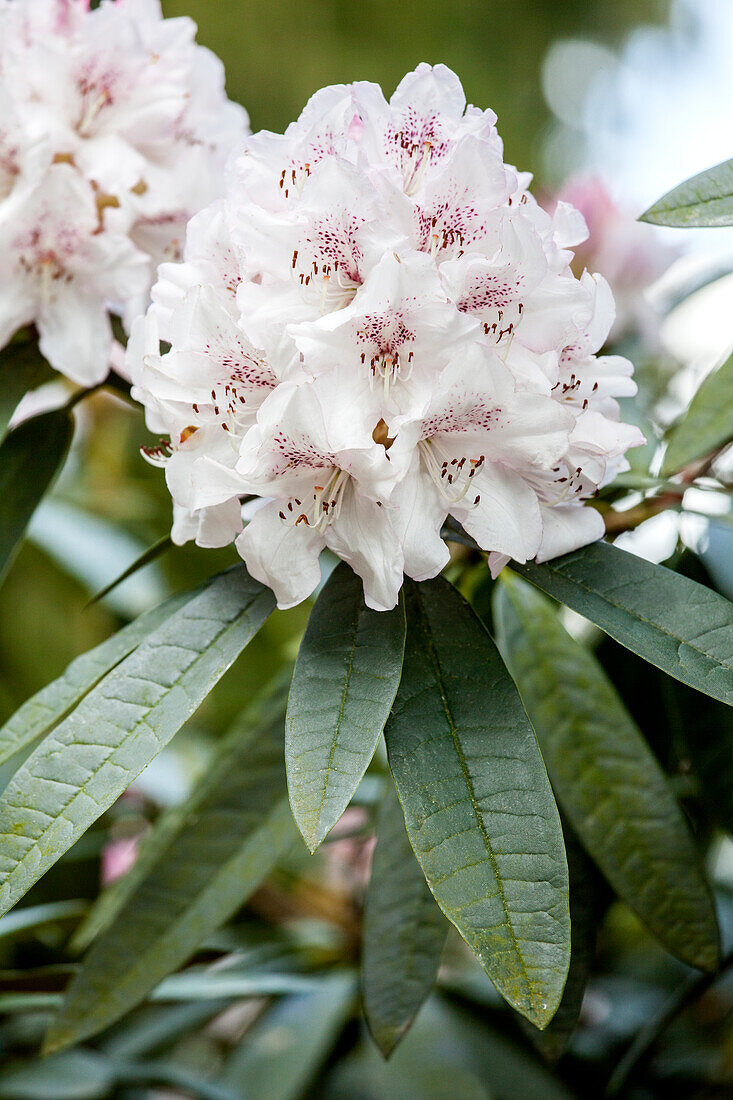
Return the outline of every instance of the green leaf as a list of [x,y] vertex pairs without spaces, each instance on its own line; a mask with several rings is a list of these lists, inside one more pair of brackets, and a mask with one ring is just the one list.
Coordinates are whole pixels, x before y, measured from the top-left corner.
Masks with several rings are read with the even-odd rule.
[[363,923],[362,986],[366,1019],[375,1042],[385,1057],[389,1056],[409,1027],[434,986],[449,926],[431,894],[407,836],[402,810],[395,792],[391,789],[382,803],[377,820],[377,843],[373,854],[371,876],[365,899]]
[[16,553],[31,517],[42,497],[53,481],[67,454],[73,434],[73,418],[68,409],[62,407],[24,422],[7,435],[0,446],[0,580],[4,576]]
[[660,474],[665,477],[677,472],[691,462],[710,453],[733,438],[733,355],[716,370],[705,378],[693,398],[687,411],[668,433],[666,450]]
[[17,910],[0,918],[0,939],[11,937],[16,937],[59,922],[77,921],[87,910],[89,904],[83,900],[66,900],[24,907]]
[[291,802],[295,819],[311,852],[316,849],[341,816],[350,801],[372,757],[396,695],[401,673],[405,634],[404,612],[401,606],[389,612],[375,612],[364,605],[361,580],[345,562],[333,571],[313,610],[298,654],[289,698],[286,725],[286,761]]
[[169,1005],[147,1004],[112,1028],[101,1044],[102,1052],[116,1063],[128,1064],[142,1056],[168,1049],[185,1035],[198,1030],[207,1024],[229,1006],[226,1000],[208,1000],[197,1002]]
[[47,1059],[36,1059],[24,1065],[10,1068],[0,1074],[0,1095],[7,1100],[74,1100],[93,1100],[109,1096],[114,1080],[114,1075],[108,1061],[102,1056],[92,1051],[74,1051]]
[[672,953],[690,965],[714,970],[719,960],[719,938],[713,900],[698,853],[684,818],[660,766],[594,656],[565,632],[552,605],[530,587],[509,574],[500,586],[495,609],[504,654],[536,730],[553,785],[576,833],[619,895]]
[[261,1097],[270,1100],[298,1100],[324,1062],[355,1007],[355,982],[352,973],[335,973],[321,980],[313,991],[284,998],[267,1012],[230,1056],[217,1080],[218,1084],[231,1088],[233,1096]]
[[312,992],[319,982],[311,977],[306,977],[296,973],[275,973],[262,969],[243,973],[237,970],[214,967],[200,968],[191,967],[183,972],[172,975],[164,980],[151,994],[150,999],[156,1002],[185,1002],[201,1000],[256,998]]
[[516,1009],[541,1028],[548,1024],[560,1001],[569,963],[568,879],[560,821],[539,749],[516,690],[493,642],[470,607],[443,578],[406,587],[408,629],[402,683],[384,736],[411,843],[437,902],[473,950],[497,988]]
[[70,713],[98,682],[135,649],[143,639],[155,630],[191,598],[191,593],[175,595],[158,607],[142,615],[95,648],[75,659],[60,677],[27,700],[0,729],[0,763],[4,763],[21,749],[40,737]]
[[[70,947],[73,952],[82,953],[102,931],[107,929],[123,907],[156,867],[176,838],[190,821],[197,807],[211,794],[216,798],[221,794],[219,787],[222,767],[228,769],[230,755],[237,754],[246,743],[253,729],[265,725],[265,737],[274,722],[275,733],[282,733],[285,696],[282,686],[278,685],[263,698],[256,698],[237,719],[202,778],[184,802],[171,807],[159,817],[154,826],[143,838],[139,845],[134,864],[126,873],[113,881],[98,897],[71,939]],[[222,757],[224,764],[216,764]]]
[[733,225],[733,160],[728,160],[691,178],[674,188],[655,203],[639,219],[652,224],[685,228],[696,227],[709,227]]
[[513,569],[550,595],[591,621],[624,646],[680,681],[728,704],[733,704],[733,603],[712,590],[664,567],[646,561],[602,541],[541,565],[531,562],[521,565],[513,563]]
[[54,372],[41,354],[35,342],[25,341],[9,345],[0,352],[0,443],[5,436],[12,416],[25,393],[35,388],[54,377]]
[[131,1009],[168,974],[186,961],[203,940],[237,910],[268,874],[279,855],[296,837],[288,803],[283,755],[283,703],[259,726],[247,712],[224,739],[213,761],[182,807],[172,810],[155,828],[141,871],[134,866],[113,923],[96,940],[71,983],[62,1008],[48,1035],[47,1049],[55,1050],[97,1033]]
[[222,575],[171,616],[112,671],[82,701],[79,705],[30,755],[0,797],[0,913],[8,910],[118,797],[188,719],[266,619],[275,605],[271,591],[255,581],[239,566]]
[[570,881],[571,956],[568,976],[558,1010],[547,1028],[543,1032],[533,1031],[532,1040],[548,1060],[557,1061],[564,1052],[577,1024],[594,959],[598,927],[603,909],[602,900],[604,892],[610,894],[595,866],[582,848],[574,832],[564,820],[563,829]]

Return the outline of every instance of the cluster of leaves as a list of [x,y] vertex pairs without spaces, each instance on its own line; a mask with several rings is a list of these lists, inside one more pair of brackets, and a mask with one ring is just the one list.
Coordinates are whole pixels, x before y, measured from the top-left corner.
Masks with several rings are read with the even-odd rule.
[[[197,710],[275,610],[272,594],[238,565],[131,621],[22,705],[0,730],[0,759],[13,773],[0,797],[0,934],[7,968],[0,972],[0,1043],[18,1057],[0,1076],[0,1094],[10,1096],[105,1096],[159,1083],[200,1097],[390,1095],[567,1096],[589,1085],[577,1047],[563,1084],[531,1049],[557,1060],[572,1039],[596,953],[598,928],[616,896],[678,963],[660,963],[655,987],[673,998],[630,1047],[611,1080],[610,1090],[622,1090],[689,1005],[722,981],[719,920],[702,858],[715,829],[733,828],[730,769],[733,686],[733,604],[687,568],[689,555],[657,567],[604,541],[544,565],[516,566],[493,585],[471,541],[455,530],[456,553],[447,578],[405,585],[402,604],[390,614],[366,609],[358,580],[343,563],[330,573],[312,610],[291,675],[262,694],[250,682],[237,686],[245,706],[184,802],[162,813],[142,841],[134,867],[87,905],[84,890],[57,895],[52,884],[114,812],[120,797]],[[78,399],[6,430],[20,394],[48,377],[30,334],[3,353],[0,374],[5,433],[0,446],[0,568],[8,569],[33,511],[65,458]],[[667,433],[660,473],[612,487],[604,500],[613,532],[681,499],[733,437],[730,359],[701,386],[688,411]],[[308,882],[306,846],[322,860],[352,802],[363,814],[354,844],[377,832],[369,886],[344,900]],[[725,180],[718,170],[646,216],[670,218],[695,195],[719,217]],[[199,1074],[173,1054],[202,1031],[219,1047],[217,1073]],[[559,603],[595,626],[595,650],[568,632]],[[602,1043],[591,1091],[607,1078],[620,1037]],[[355,1025],[358,988],[370,1034],[390,1063],[383,1064]],[[45,944],[45,962],[28,970],[19,944]],[[242,1002],[255,1009],[238,1023],[220,1023]],[[437,980],[440,992],[406,1035]],[[43,1034],[46,1059],[26,1058]],[[684,1066],[697,1079],[723,1070]],[[276,1067],[270,1054],[285,1035]]]

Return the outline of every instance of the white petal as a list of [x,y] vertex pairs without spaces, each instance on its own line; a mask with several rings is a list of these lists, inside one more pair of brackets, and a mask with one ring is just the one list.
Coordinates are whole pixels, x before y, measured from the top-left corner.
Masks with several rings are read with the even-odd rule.
[[374,610],[388,610],[396,606],[403,577],[403,557],[397,536],[391,525],[387,509],[361,496],[349,485],[345,491],[338,517],[325,531],[326,543],[339,557],[348,562],[363,581],[365,601]]
[[420,470],[420,458],[415,453],[409,475],[398,485],[390,500],[390,510],[393,526],[401,542],[404,556],[404,572],[415,580],[419,581],[435,577],[444,567],[450,559],[449,549],[439,534],[448,512],[448,504],[429,477]]
[[198,546],[205,548],[219,548],[231,544],[242,530],[241,506],[237,500],[231,500],[223,504],[213,507],[194,510],[189,510],[174,502],[174,521],[171,532],[172,540],[177,546],[194,539]]
[[101,382],[108,374],[112,333],[108,314],[102,302],[91,295],[82,293],[74,282],[58,285],[50,299],[42,304],[37,322],[40,337],[39,344],[42,353],[54,367],[82,386],[89,386]]
[[592,507],[579,505],[559,505],[552,507],[541,507],[543,530],[541,544],[536,556],[537,562],[543,562],[577,549],[603,537],[605,530],[603,519],[600,513]]
[[258,510],[236,542],[237,549],[252,576],[273,589],[279,607],[284,609],[297,605],[312,593],[320,581],[319,555],[325,544],[323,537],[306,524],[287,526],[279,517],[280,504],[274,502]]
[[[484,550],[506,554],[522,563],[536,554],[540,544],[542,529],[539,504],[535,493],[520,476],[496,464],[490,464],[474,477],[467,504],[452,505],[451,512]],[[480,496],[479,505],[471,506],[470,497]]]

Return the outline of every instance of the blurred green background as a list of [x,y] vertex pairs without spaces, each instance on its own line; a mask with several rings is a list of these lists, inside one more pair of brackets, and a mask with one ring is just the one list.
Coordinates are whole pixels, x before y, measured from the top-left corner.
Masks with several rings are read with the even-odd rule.
[[549,45],[563,37],[586,38],[613,46],[619,44],[632,26],[665,19],[669,0],[453,0],[446,2],[407,0],[228,0],[212,4],[211,0],[166,0],[162,6],[168,15],[190,14],[199,25],[199,40],[220,55],[226,67],[229,94],[249,109],[253,129],[283,129],[301,110],[310,95],[324,85],[363,79],[378,82],[388,97],[403,75],[422,61],[447,64],[461,76],[469,102],[496,110],[508,160],[527,170],[537,171],[543,136],[551,117],[541,93],[541,67]]

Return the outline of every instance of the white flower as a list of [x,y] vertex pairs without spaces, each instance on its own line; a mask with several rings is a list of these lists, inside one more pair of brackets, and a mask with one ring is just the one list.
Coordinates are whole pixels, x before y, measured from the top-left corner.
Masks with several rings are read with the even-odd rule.
[[41,349],[52,365],[81,385],[101,381],[107,373],[112,345],[110,313],[117,313],[128,327],[147,307],[156,265],[166,257],[179,258],[187,221],[221,193],[224,161],[242,148],[247,129],[245,112],[225,99],[222,67],[211,54],[194,43],[195,26],[187,19],[163,20],[158,0],[105,0],[93,11],[86,0],[7,0],[0,4],[0,348],[20,326],[34,323],[39,330]]
[[319,554],[327,546],[361,575],[367,605],[381,610],[395,606],[404,573],[418,580],[435,576],[450,556],[440,532],[449,516],[486,550],[494,573],[508,560],[545,559],[602,536],[601,514],[583,503],[621,467],[625,450],[643,441],[637,430],[621,423],[615,397],[633,392],[630,363],[615,356],[598,356],[613,319],[613,301],[603,279],[572,274],[570,247],[584,237],[583,218],[563,204],[551,218],[528,193],[529,179],[505,164],[493,113],[467,108],[459,81],[449,69],[422,65],[404,80],[388,104],[376,85],[361,83],[321,90],[284,135],[260,134],[249,139],[224,198],[190,222],[182,263],[162,265],[147,320],[137,324],[127,358],[136,396],[146,405],[149,427],[167,437],[152,455],[163,463],[175,506],[174,540],[213,545],[233,540],[252,574],[272,587],[281,607],[306,599],[320,581]]

